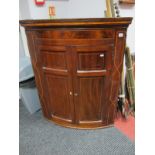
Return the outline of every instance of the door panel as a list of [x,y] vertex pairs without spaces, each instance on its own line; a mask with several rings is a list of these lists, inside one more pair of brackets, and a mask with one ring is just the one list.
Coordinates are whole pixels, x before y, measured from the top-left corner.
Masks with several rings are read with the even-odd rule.
[[112,43],[111,44],[101,45],[97,44],[92,46],[83,46],[85,45],[78,46],[74,46],[74,48],[76,52],[76,62],[77,60],[76,66],[77,64],[76,68],[81,71],[97,71],[104,70],[108,71],[112,69],[113,63],[112,59],[114,54],[113,53],[114,47]]
[[64,119],[68,119],[71,120],[71,107],[68,93],[69,91],[68,83],[69,83],[68,79],[67,77],[59,76],[47,75],[45,74],[46,81],[47,81],[49,97],[51,108],[51,113],[54,118],[54,116],[59,117]]
[[74,110],[73,99],[71,95],[70,96],[70,92],[73,92],[72,82],[70,62],[70,52],[68,48],[64,46],[57,46],[55,45],[51,46],[41,45],[43,46],[38,46],[37,54],[38,56],[38,60],[40,65],[40,69],[43,75],[44,84],[44,90],[46,93],[46,97],[49,107],[49,111],[51,118],[55,120],[55,121],[64,122],[72,122],[74,119]]
[[75,67],[74,74],[74,93],[75,100],[74,98],[76,113],[76,119],[78,124],[98,124],[102,123],[106,124],[107,115],[105,111],[106,107],[107,101],[103,96],[107,96],[106,91],[109,92],[105,87],[107,82],[108,78],[104,78],[111,74],[111,71],[113,66],[112,62],[113,56],[113,46],[111,45],[104,45],[82,46],[78,45],[80,46],[75,46],[73,47],[74,57],[74,63]]
[[102,102],[101,98],[103,93],[103,86],[102,88],[103,82],[103,77],[86,77],[84,78],[80,78],[79,81],[79,87],[80,91],[79,104],[78,103],[79,109],[79,120],[82,121],[97,121],[101,119],[101,106]]
[[43,51],[41,52],[42,62],[43,66],[46,67],[56,69],[66,69],[67,65],[66,67],[66,63],[65,52],[57,52],[51,51],[53,52],[47,51]]
[[104,69],[104,53],[102,52],[95,52],[93,53],[79,53],[78,56],[78,66],[79,64],[78,69],[81,70],[97,70]]

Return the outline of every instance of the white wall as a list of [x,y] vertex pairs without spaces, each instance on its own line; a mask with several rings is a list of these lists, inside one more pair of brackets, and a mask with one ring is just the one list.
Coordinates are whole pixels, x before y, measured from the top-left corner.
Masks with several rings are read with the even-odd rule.
[[[20,18],[24,19],[28,19],[31,18],[30,13],[29,5],[28,0],[19,0],[19,6],[20,14]],[[32,1],[34,0],[30,0]]]
[[[20,0],[20,6],[22,13],[23,16],[22,19],[48,19],[48,6],[52,4],[55,6],[56,10],[56,18],[92,18],[94,17],[99,18],[99,17],[103,18],[104,16],[104,11],[106,8],[106,0],[61,0],[45,1],[45,2],[44,6],[36,6],[34,2],[34,0]],[[130,48],[131,48],[131,52],[135,52],[134,49],[134,41],[135,43],[134,36],[134,20],[131,26],[129,27],[127,35],[127,43]],[[119,5],[120,11],[120,15],[123,17],[134,17],[134,13],[135,9],[134,6],[125,6]],[[113,0],[116,2],[119,0]],[[27,9],[25,9],[25,6],[27,6]],[[26,1],[28,3],[25,5]]]
[[25,52],[22,39],[21,34],[20,32],[19,34],[19,58],[24,57],[25,56]]
[[56,7],[56,14],[57,18],[83,18],[100,17],[104,17],[105,3],[105,1],[103,0],[65,0],[49,1],[45,1],[45,5],[43,6],[36,6],[33,0],[28,0],[29,5],[30,9],[30,12],[32,19],[48,19],[48,6],[52,4]]
[[[20,20],[27,19],[31,19],[30,11],[29,6],[29,4],[27,0],[20,0],[19,3],[19,18]],[[24,51],[25,55],[28,56],[29,56],[29,52],[27,42],[27,40],[24,28],[20,26],[20,30],[19,35],[21,36],[21,40],[18,41],[23,41],[22,42],[22,43],[20,42],[19,46],[20,44],[21,48],[23,45],[23,48],[18,49],[20,50],[19,53],[20,53],[19,57],[20,56],[22,55],[20,54],[24,52],[22,51],[21,50],[25,50]]]
[[[135,5],[127,5],[121,4],[120,6],[119,4],[120,16],[123,17],[133,17],[133,20],[131,24],[128,29],[127,36],[127,45],[129,46],[132,53],[135,53],[135,17],[134,19],[135,15]],[[115,0],[115,2],[118,2],[118,0]]]

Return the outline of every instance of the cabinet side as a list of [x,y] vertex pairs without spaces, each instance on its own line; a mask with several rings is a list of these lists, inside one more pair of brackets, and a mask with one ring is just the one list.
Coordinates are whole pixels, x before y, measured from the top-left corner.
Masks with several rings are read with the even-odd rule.
[[120,85],[121,75],[123,66],[124,54],[126,42],[126,33],[127,29],[125,28],[118,28],[120,29],[115,29],[115,48],[113,58],[114,59],[113,63],[113,67],[111,77],[112,80],[111,81],[110,91],[109,102],[108,101],[109,106],[107,106],[107,123],[109,124],[113,124],[114,122],[115,115],[117,102],[118,97],[118,93]]
[[38,66],[37,58],[36,53],[35,47],[34,38],[33,36],[35,32],[31,31],[26,31],[26,33],[28,44],[29,51],[31,59],[31,61],[35,77],[36,87],[37,87],[39,96],[41,103],[43,113],[46,118],[50,118],[47,105],[45,100],[45,96],[44,98],[45,94],[44,94],[45,92],[43,90],[43,85],[40,73]]

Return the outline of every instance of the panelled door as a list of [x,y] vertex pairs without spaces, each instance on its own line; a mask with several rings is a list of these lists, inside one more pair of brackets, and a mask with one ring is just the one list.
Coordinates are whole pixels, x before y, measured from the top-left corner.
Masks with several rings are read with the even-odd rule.
[[110,78],[112,66],[113,50],[114,46],[110,41],[107,45],[105,41],[97,41],[93,40],[91,45],[90,41],[84,40],[81,42],[68,41],[70,42],[66,45],[47,44],[37,45],[37,55],[38,65],[40,69],[40,74],[44,84],[43,88],[46,93],[46,101],[48,106],[48,110],[52,119],[56,122],[61,123],[70,123],[82,126],[83,127],[93,127],[101,126],[107,122],[107,114],[106,107],[108,103],[108,99],[111,80],[110,82]]
[[[80,125],[92,126],[92,124],[95,126],[99,126],[104,123],[105,125],[107,120],[106,104],[108,104],[108,100],[107,98],[109,94],[110,84],[109,80],[111,73],[112,65],[113,45],[106,45],[99,44],[101,45],[95,44],[97,45],[89,45],[91,46],[83,45],[73,46],[72,49],[72,54],[74,58],[74,101],[76,112],[75,110],[76,116],[76,123]],[[109,86],[106,85],[108,84]]]
[[46,92],[46,101],[48,104],[48,110],[52,119],[59,122],[70,122],[70,123],[74,121],[74,109],[72,92],[73,92],[71,72],[71,60],[71,56],[70,52],[69,47],[64,46],[48,45],[42,45],[40,46],[38,45],[37,55],[39,63],[40,71],[42,76],[42,80],[44,80],[44,92]]

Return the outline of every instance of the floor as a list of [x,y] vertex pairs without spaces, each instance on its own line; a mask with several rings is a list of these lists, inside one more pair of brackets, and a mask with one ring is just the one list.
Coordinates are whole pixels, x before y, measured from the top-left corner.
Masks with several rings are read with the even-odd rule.
[[116,128],[122,132],[124,134],[132,141],[136,140],[135,139],[135,118],[134,117],[130,115],[127,119],[125,119],[121,117],[116,118],[115,120],[115,124],[114,124]]
[[19,128],[19,154],[22,155],[95,155],[134,155],[134,150],[135,146],[133,141],[132,141],[124,134],[114,127],[102,129],[92,130],[80,130],[64,128],[56,125],[50,122],[43,118],[41,111],[38,112],[32,115],[30,115],[23,105],[24,104],[20,104],[20,110],[19,115],[20,113]]

